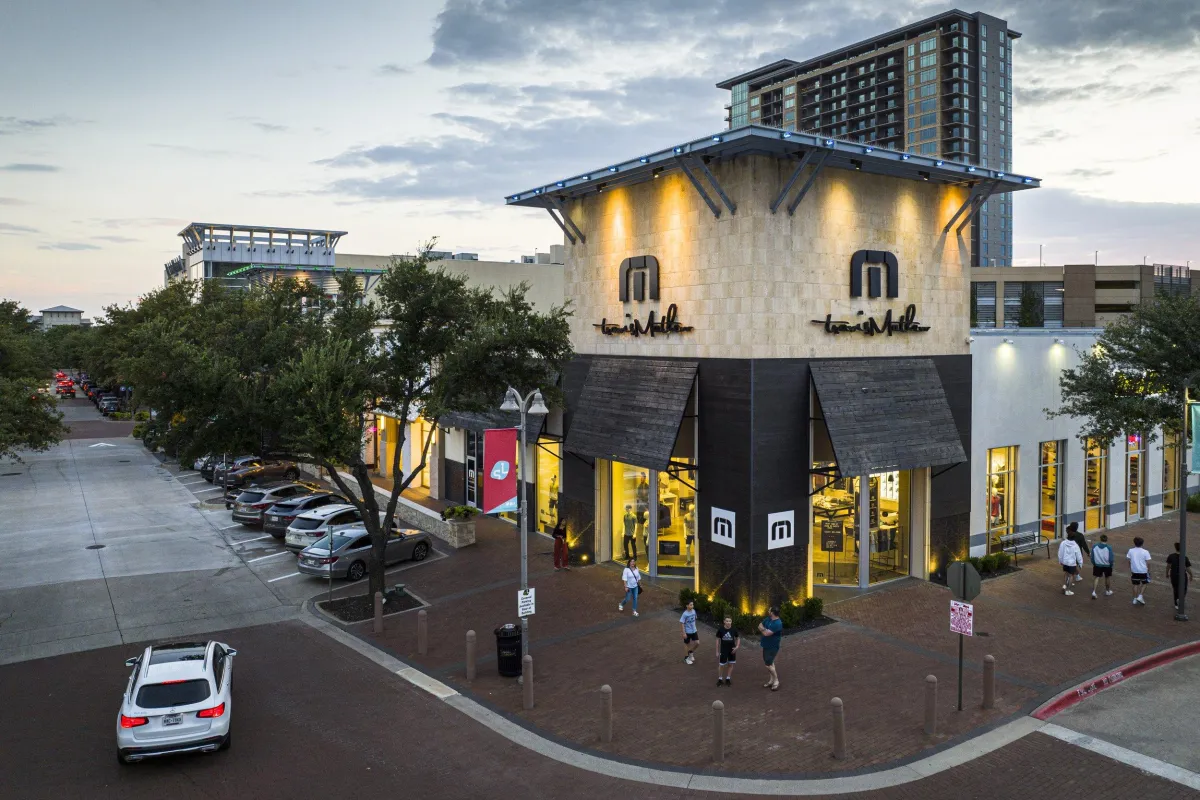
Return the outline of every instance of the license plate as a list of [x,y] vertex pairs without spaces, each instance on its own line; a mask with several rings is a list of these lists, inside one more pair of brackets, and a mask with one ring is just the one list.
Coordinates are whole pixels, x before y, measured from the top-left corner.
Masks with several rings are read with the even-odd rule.
[[316,560],[306,558],[302,560],[305,565],[312,566],[316,566]]
[[277,516],[272,515],[268,519],[272,522],[278,522],[280,518]]
[[162,719],[163,726],[171,726],[180,724],[182,720],[182,714],[173,714],[169,715],[165,715]]

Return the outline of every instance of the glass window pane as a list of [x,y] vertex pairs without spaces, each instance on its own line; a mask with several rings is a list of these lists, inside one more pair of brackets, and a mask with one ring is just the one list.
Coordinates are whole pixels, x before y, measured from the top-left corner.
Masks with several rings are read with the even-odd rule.
[[648,571],[649,507],[649,470],[617,462],[612,462],[613,536],[613,559],[623,562],[633,556],[640,570]]
[[987,500],[988,553],[997,552],[1007,544],[1007,540],[1015,531],[1017,446],[989,448],[987,458]]
[[[659,473],[657,486],[658,494],[657,523],[657,558],[659,575],[693,576],[695,557],[696,505],[696,470],[672,466],[670,471]],[[689,464],[694,464],[694,460],[687,459]],[[673,462],[685,459],[673,458]]]
[[559,518],[559,502],[561,478],[561,441],[545,438],[541,438],[538,443],[536,472],[537,518],[538,529],[545,533],[551,533]]

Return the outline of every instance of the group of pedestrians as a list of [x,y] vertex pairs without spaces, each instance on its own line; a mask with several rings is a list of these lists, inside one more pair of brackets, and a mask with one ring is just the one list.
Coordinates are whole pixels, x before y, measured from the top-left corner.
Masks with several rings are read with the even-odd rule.
[[[1101,535],[1098,542],[1090,546],[1078,528],[1078,523],[1072,522],[1068,526],[1066,535],[1059,545],[1057,557],[1064,573],[1063,594],[1069,596],[1074,595],[1073,586],[1084,579],[1082,573],[1086,558],[1091,561],[1093,574],[1092,599],[1097,599],[1100,579],[1104,580],[1104,595],[1109,596],[1113,595],[1111,584],[1115,556],[1105,533]],[[1125,556],[1131,571],[1132,605],[1145,605],[1144,593],[1146,585],[1150,584],[1150,563],[1153,557],[1144,546],[1143,537],[1135,537]],[[1167,557],[1167,578],[1173,589],[1175,608],[1178,609],[1181,597],[1186,594],[1188,583],[1192,577],[1190,558],[1180,567],[1180,545],[1177,541],[1174,546],[1176,552]]]
[[[778,607],[771,606],[767,615],[758,625],[760,644],[768,679],[762,686],[778,692],[780,684],[775,664],[780,648],[783,626]],[[717,687],[731,687],[733,671],[742,642],[738,630],[733,627],[733,618],[726,616],[717,630],[715,655],[718,663]],[[688,665],[695,665],[695,653],[699,646],[698,618],[693,602],[689,600],[679,620],[684,651],[683,662]],[[618,606],[618,611],[623,612],[627,604],[631,606],[633,616],[638,617],[637,598],[641,591],[641,574],[635,559],[630,558],[622,572],[621,580],[625,594]]]

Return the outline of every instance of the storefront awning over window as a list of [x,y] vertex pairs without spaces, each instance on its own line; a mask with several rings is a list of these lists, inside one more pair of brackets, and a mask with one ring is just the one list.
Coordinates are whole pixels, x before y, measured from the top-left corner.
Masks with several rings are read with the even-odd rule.
[[[491,412],[448,412],[440,417],[439,424],[446,428],[456,428],[481,433],[487,429],[506,428],[520,428],[520,413],[496,410]],[[542,432],[545,416],[526,415],[526,436],[529,443],[535,442]]]
[[840,472],[844,476],[858,476],[891,471],[961,463],[967,460],[935,363],[929,359],[862,359],[811,363],[811,373]]
[[698,362],[689,360],[595,358],[592,362],[565,441],[565,449],[579,455],[609,459],[661,471],[667,469],[696,372]]

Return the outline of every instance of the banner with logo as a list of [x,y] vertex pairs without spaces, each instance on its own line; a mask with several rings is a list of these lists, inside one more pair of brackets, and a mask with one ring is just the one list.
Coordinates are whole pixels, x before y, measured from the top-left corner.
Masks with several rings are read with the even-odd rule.
[[518,511],[516,455],[517,451],[518,431],[515,427],[502,429],[489,429],[484,431],[484,457],[482,506],[486,514]]
[[1200,473],[1200,403],[1193,402],[1189,404],[1191,423],[1191,448],[1190,471],[1193,474]]

